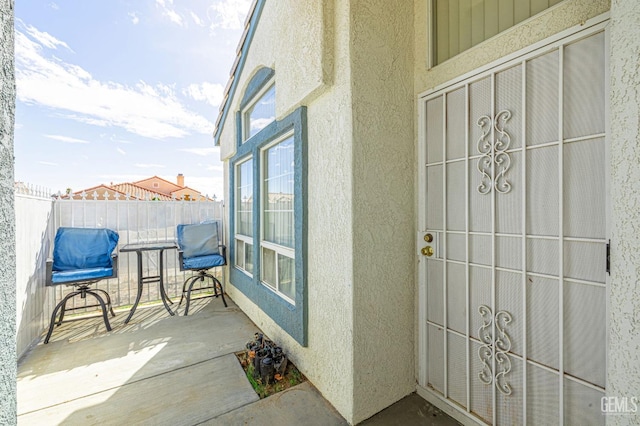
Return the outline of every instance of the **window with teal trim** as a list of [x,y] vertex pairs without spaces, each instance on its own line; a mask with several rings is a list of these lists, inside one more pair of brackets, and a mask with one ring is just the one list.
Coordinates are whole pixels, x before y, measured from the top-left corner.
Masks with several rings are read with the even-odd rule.
[[293,135],[286,135],[262,150],[263,174],[261,178],[262,205],[261,212],[261,248],[262,282],[295,305],[295,233],[294,224],[295,220],[294,207],[295,203],[294,184],[295,173],[294,142]]
[[253,274],[253,170],[253,162],[250,157],[236,164],[236,195],[235,199],[236,225],[235,241],[236,245],[234,264],[249,275]]
[[303,346],[307,344],[306,230],[306,199],[302,189],[306,187],[306,107],[300,107],[283,119],[270,121],[247,138],[245,132],[251,125],[252,115],[247,113],[255,103],[255,99],[264,99],[271,89],[273,77],[273,70],[263,69],[254,76],[247,89],[254,96],[245,95],[236,116],[238,133],[237,138],[237,152],[231,160],[230,175],[230,226],[231,230],[230,257],[233,261],[230,271],[230,282],[268,315],[281,327]]
[[259,95],[255,101],[247,107],[243,115],[243,125],[244,131],[243,140],[248,139],[256,134],[275,119],[275,84],[271,84],[264,92]]

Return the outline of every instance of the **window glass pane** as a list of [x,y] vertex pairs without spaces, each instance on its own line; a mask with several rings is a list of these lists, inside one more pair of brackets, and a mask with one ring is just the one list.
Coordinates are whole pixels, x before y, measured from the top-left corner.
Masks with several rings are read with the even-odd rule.
[[278,254],[278,267],[279,287],[279,291],[284,294],[291,299],[295,301],[295,264],[294,259]]
[[274,288],[277,288],[276,265],[276,252],[270,249],[262,248],[263,253],[262,264],[262,279],[264,283]]
[[244,242],[241,240],[236,240],[236,255],[235,262],[238,267],[243,268],[244,268]]
[[294,243],[294,140],[292,136],[266,150],[264,154],[264,158],[263,205],[264,211],[263,236],[264,240],[287,247],[293,248]]
[[240,164],[237,168],[237,181],[236,204],[237,220],[236,229],[236,233],[248,236],[253,236],[253,214],[252,210],[253,196],[253,161],[250,159]]
[[251,244],[245,243],[245,257],[244,261],[245,261],[244,269],[248,272],[252,274],[253,272],[253,245]]
[[245,114],[245,122],[247,126],[245,133],[245,139],[248,139],[257,133],[273,121],[275,120],[275,85],[272,85]]

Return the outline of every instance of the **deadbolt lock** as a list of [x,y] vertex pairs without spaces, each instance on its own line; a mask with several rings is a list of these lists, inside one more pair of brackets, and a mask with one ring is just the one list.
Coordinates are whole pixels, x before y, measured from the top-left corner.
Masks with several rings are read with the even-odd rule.
[[424,235],[424,241],[431,243],[433,240],[433,235],[429,233],[428,233]]
[[434,254],[434,250],[433,247],[429,246],[425,246],[427,247],[423,247],[421,250],[422,255],[429,257],[430,257]]

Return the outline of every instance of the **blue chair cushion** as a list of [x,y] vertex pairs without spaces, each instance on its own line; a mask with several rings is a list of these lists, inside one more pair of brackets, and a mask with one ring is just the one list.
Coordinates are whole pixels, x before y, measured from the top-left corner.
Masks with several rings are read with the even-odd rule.
[[54,243],[52,271],[73,271],[85,269],[108,268],[113,268],[111,255],[117,244],[119,237],[115,231],[103,228],[80,228],[60,227],[57,232]]
[[224,265],[225,261],[224,257],[218,254],[203,256],[187,258],[183,256],[183,265],[184,269],[207,269],[215,267]]
[[93,268],[91,269],[75,270],[52,272],[51,282],[54,284],[61,284],[79,281],[98,279],[113,276],[113,268]]
[[207,222],[199,224],[181,224],[177,226],[177,231],[178,245],[183,252],[183,256],[186,258],[219,254],[219,245],[218,222]]

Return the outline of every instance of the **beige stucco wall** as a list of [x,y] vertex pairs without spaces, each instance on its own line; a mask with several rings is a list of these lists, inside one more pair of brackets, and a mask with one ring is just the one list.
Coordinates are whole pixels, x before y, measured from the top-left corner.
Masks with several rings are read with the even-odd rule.
[[302,5],[292,0],[284,0],[275,2],[267,2],[262,12],[259,25],[251,43],[250,50],[239,81],[233,102],[222,128],[220,139],[220,158],[224,160],[230,158],[235,152],[235,116],[244,92],[251,78],[260,67],[268,67],[276,70],[276,116],[279,120],[300,105],[307,104],[321,93],[333,77],[333,33],[325,30],[325,25],[332,20],[333,0],[329,1],[309,0]]
[[[626,0],[614,0],[612,4],[610,30],[610,91],[611,139],[610,160],[611,180],[610,184],[612,201],[611,210],[611,275],[609,289],[609,338],[607,384],[607,396],[622,398],[640,397],[640,299],[640,238],[640,154],[640,3]],[[640,412],[630,415],[607,416],[607,425],[640,425]]]
[[[366,1],[308,1],[302,6],[295,0],[266,2],[235,97],[220,138],[222,158],[229,158],[235,151],[235,115],[247,83],[260,66],[276,69],[276,116],[280,119],[300,105],[307,106],[308,138],[308,184],[306,190],[308,202],[308,348],[301,347],[230,283],[228,293],[262,330],[285,347],[298,367],[349,422],[356,423],[371,416],[414,390],[413,321],[414,280],[413,267],[413,149],[412,4],[408,2]],[[227,162],[224,176],[230,175]]]
[[[266,3],[241,76],[235,98],[222,131],[220,141],[222,159],[230,157],[235,151],[235,115],[247,84],[258,68],[265,66],[275,69],[276,89],[276,115],[279,120],[300,105],[307,105],[308,129],[308,224],[308,251],[307,272],[308,301],[308,347],[302,347],[229,282],[226,290],[244,312],[270,337],[281,345],[300,369],[343,416],[349,419],[353,404],[352,294],[351,165],[351,102],[349,80],[349,55],[347,6],[338,4],[339,11],[334,10],[334,1],[308,1],[303,8],[297,0],[283,0]],[[335,26],[346,30],[334,30],[333,17],[344,20]],[[225,162],[225,180],[229,181],[229,163]],[[229,188],[225,187],[225,199],[229,199]]]
[[416,20],[415,31],[415,82],[416,94],[423,93],[458,77],[547,38],[564,30],[583,23],[589,19],[608,11],[610,6],[610,0],[566,0],[482,43],[477,45],[431,69],[427,68],[429,63],[427,53],[429,44],[427,18],[427,1],[421,0],[416,0],[414,16]]
[[356,422],[367,418],[415,390],[414,361],[414,227],[413,172],[415,165],[413,124],[415,114],[413,92],[413,27],[413,3],[404,1],[372,0],[351,0],[351,21],[353,136],[353,174],[354,364],[354,418]]

